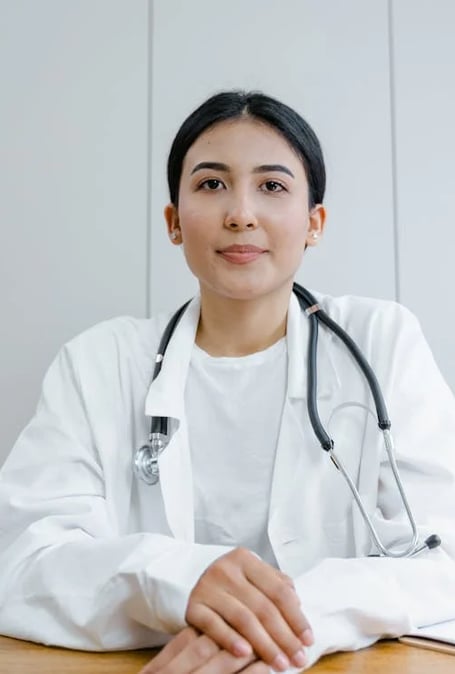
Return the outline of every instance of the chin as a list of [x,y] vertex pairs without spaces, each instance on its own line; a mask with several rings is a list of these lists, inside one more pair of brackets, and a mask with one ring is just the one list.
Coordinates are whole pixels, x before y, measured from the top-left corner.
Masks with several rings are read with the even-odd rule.
[[[284,283],[276,284],[267,284],[262,281],[260,282],[247,282],[231,284],[214,284],[206,287],[212,295],[217,295],[221,298],[237,301],[250,301],[257,300],[273,293],[283,288]],[[201,293],[204,287],[201,283]]]

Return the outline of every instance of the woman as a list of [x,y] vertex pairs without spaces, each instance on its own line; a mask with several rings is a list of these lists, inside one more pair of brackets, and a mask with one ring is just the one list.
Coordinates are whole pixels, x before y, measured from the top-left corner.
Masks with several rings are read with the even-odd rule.
[[[164,211],[171,243],[183,247],[188,265],[199,281],[200,293],[183,313],[167,349],[160,374],[152,383],[153,359],[170,316],[146,320],[122,318],[100,324],[66,345],[48,372],[36,416],[22,434],[0,474],[0,631],[12,636],[89,650],[133,648],[169,643],[144,672],[259,672],[309,666],[327,651],[361,648],[384,636],[402,634],[414,626],[455,617],[455,545],[452,522],[455,511],[455,405],[412,315],[396,303],[350,297],[317,297],[319,305],[352,336],[373,367],[386,398],[394,426],[398,463],[422,539],[436,531],[444,544],[413,558],[367,557],[378,552],[348,488],[313,433],[307,409],[307,353],[309,317],[302,312],[291,287],[305,249],[318,244],[324,231],[324,165],[318,140],[306,122],[286,105],[263,95],[228,92],[211,97],[184,122],[172,145],[167,169],[171,201]],[[385,545],[402,550],[410,540],[409,525],[372,412],[373,404],[366,382],[344,345],[328,331],[320,331],[318,350],[318,409]],[[159,458],[159,482],[152,485],[133,477],[131,466],[137,449],[148,439],[150,417],[169,417],[167,446]]]

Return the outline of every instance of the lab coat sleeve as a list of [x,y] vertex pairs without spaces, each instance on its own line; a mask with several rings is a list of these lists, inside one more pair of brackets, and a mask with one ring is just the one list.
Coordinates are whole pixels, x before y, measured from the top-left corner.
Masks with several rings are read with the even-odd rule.
[[[296,579],[296,586],[305,612],[314,630],[315,642],[308,652],[310,666],[322,655],[337,650],[355,650],[369,645],[381,638],[400,636],[415,627],[455,618],[455,403],[453,395],[441,376],[415,317],[403,307],[392,305],[385,319],[378,320],[370,360],[381,382],[393,425],[397,462],[422,539],[435,532],[443,539],[441,547],[411,558],[394,558],[363,557],[347,559],[330,558],[322,561]],[[409,527],[385,452],[381,455],[377,449],[379,458],[378,484],[371,487],[377,491],[377,505],[374,520],[383,540],[390,544],[409,539]],[[372,447],[366,447],[364,451],[377,451]]]
[[65,347],[51,367],[44,381],[42,395],[36,415],[17,441],[0,474],[0,634],[78,649],[96,650],[137,648],[162,644],[169,638],[166,634],[175,632],[185,626],[184,616],[189,593],[201,574],[211,562],[231,548],[191,544],[164,535],[147,533],[120,536],[106,503],[103,474],[71,355]]

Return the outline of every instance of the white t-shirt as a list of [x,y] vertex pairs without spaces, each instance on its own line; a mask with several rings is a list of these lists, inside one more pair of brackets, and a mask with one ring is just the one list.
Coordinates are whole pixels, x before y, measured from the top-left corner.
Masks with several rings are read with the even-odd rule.
[[185,391],[185,404],[187,411],[190,450],[193,469],[195,520],[195,542],[200,543],[242,546],[254,551],[266,561],[276,566],[276,561],[268,537],[267,528],[272,478],[278,437],[287,385],[287,358],[286,339],[283,338],[264,351],[241,357],[213,357],[194,345]]

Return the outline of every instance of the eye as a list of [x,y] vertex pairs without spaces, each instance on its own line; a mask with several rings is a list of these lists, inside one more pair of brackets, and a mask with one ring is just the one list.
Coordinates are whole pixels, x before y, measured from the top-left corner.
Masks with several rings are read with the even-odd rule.
[[210,179],[205,180],[199,184],[198,189],[201,189],[211,191],[216,191],[223,187],[223,183],[220,180],[212,178]]
[[276,181],[270,180],[271,181],[267,181],[261,186],[263,190],[263,191],[275,193],[278,192],[287,191],[285,187],[280,183]]

